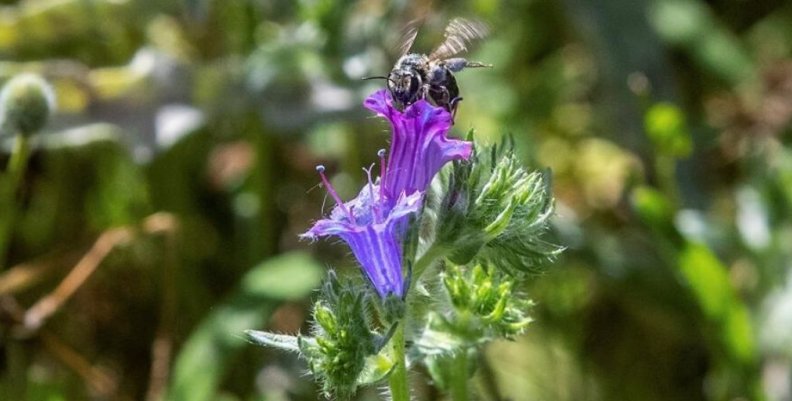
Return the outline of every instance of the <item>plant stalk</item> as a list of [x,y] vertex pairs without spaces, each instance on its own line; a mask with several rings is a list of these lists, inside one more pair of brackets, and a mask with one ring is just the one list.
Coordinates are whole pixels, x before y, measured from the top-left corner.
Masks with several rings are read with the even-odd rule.
[[402,321],[398,326],[391,340],[393,347],[393,356],[395,360],[395,366],[389,377],[389,384],[392,401],[410,401],[408,380],[406,366],[404,324]]
[[415,263],[413,270],[413,275],[412,279],[415,283],[427,268],[438,259],[442,257],[446,254],[446,249],[443,247],[434,243],[421,255]]
[[27,136],[22,134],[17,134],[15,138],[14,146],[11,154],[6,173],[7,173],[6,187],[0,187],[0,205],[4,205],[4,215],[0,222],[0,271],[4,268],[13,230],[15,217],[18,205],[16,203],[17,194],[27,166],[30,150],[29,140]]
[[469,401],[468,380],[469,375],[468,360],[468,353],[463,351],[464,352],[459,352],[453,357],[451,362],[450,389],[450,394],[453,401]]

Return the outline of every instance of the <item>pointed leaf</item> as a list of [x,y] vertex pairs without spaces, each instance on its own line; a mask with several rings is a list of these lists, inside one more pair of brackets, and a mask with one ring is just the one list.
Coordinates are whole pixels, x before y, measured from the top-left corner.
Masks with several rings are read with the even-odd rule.
[[247,339],[254,344],[267,347],[272,347],[291,352],[299,352],[300,350],[298,343],[298,339],[296,336],[277,334],[268,332],[252,330],[246,330],[244,332]]

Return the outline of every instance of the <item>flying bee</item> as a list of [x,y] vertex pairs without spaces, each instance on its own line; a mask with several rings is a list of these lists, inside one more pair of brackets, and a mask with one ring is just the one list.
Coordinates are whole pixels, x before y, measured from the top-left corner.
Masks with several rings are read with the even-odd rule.
[[444,41],[428,55],[409,52],[417,36],[418,29],[414,26],[407,31],[402,44],[400,57],[387,77],[373,77],[387,80],[387,86],[397,106],[402,109],[421,99],[429,99],[436,105],[444,108],[455,116],[457,105],[462,99],[454,74],[466,68],[492,67],[491,65],[478,62],[469,61],[465,58],[453,56],[467,50],[468,45],[475,40],[483,39],[488,33],[487,27],[482,22],[456,18],[449,22],[444,32]]

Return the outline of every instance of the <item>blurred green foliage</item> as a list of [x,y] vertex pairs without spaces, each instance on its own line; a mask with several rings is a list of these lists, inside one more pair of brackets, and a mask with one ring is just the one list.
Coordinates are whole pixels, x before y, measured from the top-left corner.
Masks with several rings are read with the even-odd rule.
[[[484,355],[474,380],[486,400],[789,400],[792,396],[792,75],[792,5],[780,0],[756,2],[685,0],[551,1],[478,0],[439,2],[312,0],[291,1],[4,0],[0,6],[0,80],[25,72],[39,73],[55,87],[58,109],[43,131],[33,137],[30,163],[15,198],[16,216],[0,276],[0,400],[149,399],[316,400],[317,389],[304,375],[304,361],[242,343],[244,328],[294,333],[301,329],[323,266],[356,269],[342,247],[320,242],[307,257],[296,238],[327,206],[312,167],[324,163],[343,198],[353,195],[378,149],[387,146],[386,125],[363,110],[360,101],[382,83],[358,78],[387,73],[397,56],[393,48],[408,20],[428,12],[415,49],[428,52],[440,39],[444,23],[456,15],[488,21],[494,32],[470,58],[494,64],[492,69],[459,72],[458,79],[464,99],[456,119],[457,135],[475,127],[477,139],[486,142],[513,134],[521,159],[535,168],[551,168],[556,199],[555,241],[568,247],[559,262],[527,288],[516,289],[532,296],[535,323],[515,342],[493,344]],[[116,243],[94,270],[37,329],[24,323],[38,301],[55,290],[108,229],[129,228],[130,239]],[[438,399],[421,372],[414,377],[416,399]],[[0,139],[0,186],[4,186],[12,139]],[[155,225],[160,212],[174,224]],[[363,392],[360,399],[377,399],[377,394]]]

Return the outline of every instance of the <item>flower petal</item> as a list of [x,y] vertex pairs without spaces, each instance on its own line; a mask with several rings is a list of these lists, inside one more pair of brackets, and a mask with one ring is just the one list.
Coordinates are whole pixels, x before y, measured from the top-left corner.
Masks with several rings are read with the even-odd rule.
[[424,192],[432,179],[445,163],[453,160],[468,159],[472,152],[472,143],[447,137],[447,134],[452,125],[452,115],[442,107],[435,107],[423,99],[409,106],[402,112],[394,107],[387,90],[380,90],[369,96],[364,103],[367,108],[388,119],[393,129],[390,152],[387,161],[386,175],[383,179],[384,191],[390,202],[394,202],[403,193]]
[[386,118],[390,119],[391,115],[395,109],[392,105],[392,101],[389,93],[387,89],[383,89],[374,93],[364,100],[364,105],[365,107]]
[[326,236],[337,236],[347,243],[361,266],[365,275],[379,295],[384,298],[391,293],[401,298],[404,294],[404,275],[402,269],[402,235],[410,214],[420,210],[423,194],[417,192],[408,196],[401,196],[392,208],[380,194],[379,185],[367,184],[356,198],[343,204],[352,215],[351,217],[338,205],[327,218],[319,220],[306,232],[299,237],[312,240]]

